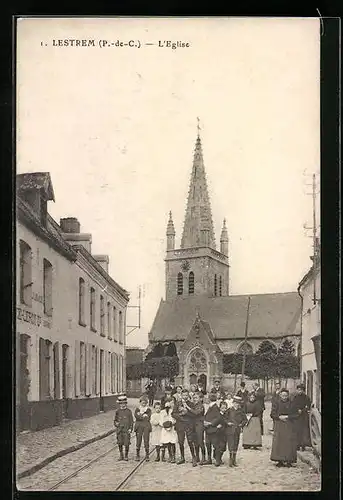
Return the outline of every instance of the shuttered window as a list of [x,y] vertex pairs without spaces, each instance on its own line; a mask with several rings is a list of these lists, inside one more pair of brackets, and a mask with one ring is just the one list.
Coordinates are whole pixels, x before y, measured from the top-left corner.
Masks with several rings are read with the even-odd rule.
[[52,268],[53,270],[51,263],[47,260],[43,258],[43,290],[44,310],[44,314],[48,316],[52,316],[53,307],[52,306]]
[[20,239],[20,299],[21,303],[31,307],[32,305],[32,254],[31,247],[24,241]]

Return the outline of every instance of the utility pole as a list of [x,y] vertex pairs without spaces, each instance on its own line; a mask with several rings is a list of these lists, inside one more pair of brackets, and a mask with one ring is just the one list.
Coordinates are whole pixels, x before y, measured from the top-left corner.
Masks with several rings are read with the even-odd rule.
[[246,353],[248,330],[249,317],[250,303],[251,298],[249,295],[248,300],[247,313],[245,329],[245,333],[244,348],[243,352],[242,371],[241,380],[243,383],[245,374],[246,357]]
[[313,271],[314,269],[313,278],[313,299],[314,306],[317,302],[316,289],[316,267],[318,263],[319,255],[317,232],[316,206],[317,194],[317,184],[316,175],[314,172],[312,175],[312,181],[311,186],[312,188],[311,193],[306,194],[311,195],[312,199],[312,227],[307,227],[305,223],[303,229],[312,230],[312,234],[311,237],[313,241],[313,255],[310,257],[313,262]]
[[127,325],[126,328],[130,330],[126,332],[126,336],[127,336],[131,333],[138,328],[139,330],[141,326],[141,286],[139,286],[138,297],[138,305],[132,306],[128,306],[128,308],[138,309],[138,325]]

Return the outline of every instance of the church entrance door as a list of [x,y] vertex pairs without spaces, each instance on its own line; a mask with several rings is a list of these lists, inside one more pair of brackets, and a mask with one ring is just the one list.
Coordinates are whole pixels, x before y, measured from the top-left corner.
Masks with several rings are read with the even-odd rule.
[[206,374],[201,374],[198,379],[198,384],[202,386],[206,392],[207,388],[207,378]]

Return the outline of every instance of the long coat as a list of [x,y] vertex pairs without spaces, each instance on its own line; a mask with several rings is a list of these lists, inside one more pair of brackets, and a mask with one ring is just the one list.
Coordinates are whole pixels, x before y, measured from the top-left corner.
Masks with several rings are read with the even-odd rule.
[[[296,422],[298,415],[294,410],[294,406],[290,400],[284,401],[279,399],[271,410],[271,417],[274,421],[274,429],[272,445],[271,457],[271,461],[295,463],[297,460],[297,437]],[[284,421],[279,419],[281,415],[286,415],[288,418]]]
[[247,424],[243,427],[243,447],[253,446],[254,447],[262,447],[262,441],[260,421],[260,417],[262,410],[261,404],[258,400],[254,402],[247,402],[246,407],[246,412],[248,420]]
[[293,398],[292,402],[294,409],[299,415],[298,419],[296,421],[296,426],[298,447],[312,446],[311,445],[310,431],[309,424],[309,411],[311,407],[311,401],[309,397],[304,393],[300,394],[295,394]]
[[[223,433],[225,430],[225,422],[221,413],[217,405],[218,404],[211,404],[208,408],[204,417],[204,422],[208,422],[211,425],[205,427],[205,432],[208,440],[215,448],[219,447],[223,438]],[[220,424],[223,428],[218,429],[217,426]]]
[[140,408],[136,408],[134,414],[135,417],[134,432],[146,431],[151,432],[151,425],[150,421],[151,417],[151,409],[148,407],[146,407],[144,413]]

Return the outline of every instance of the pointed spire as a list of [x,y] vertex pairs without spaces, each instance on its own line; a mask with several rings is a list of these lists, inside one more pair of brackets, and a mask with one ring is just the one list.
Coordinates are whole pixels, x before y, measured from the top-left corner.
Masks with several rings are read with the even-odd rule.
[[172,217],[172,213],[170,210],[169,215],[169,219],[168,221],[166,233],[167,237],[167,251],[170,250],[174,250],[175,248],[175,230]]
[[220,238],[220,252],[227,256],[228,254],[228,244],[229,240],[228,235],[226,224],[226,220],[224,217],[223,224],[223,225]]
[[169,219],[168,221],[166,234],[167,236],[171,235],[175,236],[175,230],[173,221],[172,217],[172,213],[170,210],[169,215]]
[[215,240],[211,208],[207,185],[200,134],[199,118],[197,118],[198,122],[197,129],[197,136],[195,146],[192,171],[186,211],[181,244],[181,248],[187,248],[201,246],[207,246],[215,249]]

